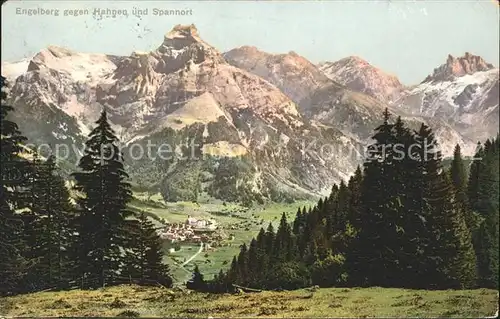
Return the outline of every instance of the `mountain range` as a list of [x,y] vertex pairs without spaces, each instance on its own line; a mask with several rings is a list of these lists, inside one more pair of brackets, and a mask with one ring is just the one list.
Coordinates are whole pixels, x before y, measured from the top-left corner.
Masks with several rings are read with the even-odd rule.
[[[389,108],[391,113],[402,116],[415,130],[422,121],[433,127],[445,155],[450,155],[455,145],[460,144],[465,154],[472,155],[476,142],[496,134],[498,130],[498,70],[479,57],[468,53],[458,58],[450,57],[421,83],[413,86],[404,86],[396,77],[373,66],[359,57],[348,57],[336,62],[324,62],[317,65],[296,53],[270,54],[248,45],[223,53],[201,39],[195,25],[178,25],[165,35],[158,49],[148,52],[134,52],[127,56],[83,53],[56,46],[43,49],[32,58],[16,62],[2,62],[2,73],[9,81],[9,101],[16,109],[11,115],[31,142],[36,144],[67,145],[71,151],[67,161],[75,165],[86,137],[104,107],[123,145],[128,171],[136,187],[159,190],[166,200],[195,200],[204,194],[227,201],[294,200],[328,193],[332,184],[348,178],[362,161],[360,153],[381,120],[383,109]],[[173,155],[167,158],[136,156],[137,150],[153,143],[152,153],[156,154],[162,145],[169,145]]]

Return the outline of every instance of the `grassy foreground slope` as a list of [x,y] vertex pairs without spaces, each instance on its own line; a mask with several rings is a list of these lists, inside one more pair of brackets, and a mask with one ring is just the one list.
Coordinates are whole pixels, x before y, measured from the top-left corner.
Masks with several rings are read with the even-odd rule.
[[307,289],[279,292],[244,293],[235,295],[218,295],[160,288],[123,285],[91,291],[74,290],[67,292],[42,292],[4,298],[0,298],[0,316],[42,316],[46,317],[63,316],[80,316],[179,317],[317,317],[470,317],[480,318],[494,315],[497,309],[498,295],[497,291],[484,289],[455,291],[433,291],[378,288],[327,288],[314,291]]

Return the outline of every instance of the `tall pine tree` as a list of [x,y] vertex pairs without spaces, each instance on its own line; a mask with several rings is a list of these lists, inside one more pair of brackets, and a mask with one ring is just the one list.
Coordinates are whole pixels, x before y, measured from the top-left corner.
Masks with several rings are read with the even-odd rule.
[[72,174],[76,182],[75,188],[81,195],[78,200],[79,209],[78,224],[78,231],[79,237],[77,243],[79,272],[81,276],[96,280],[99,286],[103,286],[106,280],[118,274],[124,258],[123,249],[125,245],[127,234],[124,227],[125,218],[131,213],[127,210],[127,202],[132,198],[130,184],[126,181],[128,177],[124,169],[123,158],[118,146],[119,142],[112,129],[107,119],[107,113],[103,111],[94,128],[89,135],[84,154],[79,163],[80,171]]
[[0,177],[2,181],[0,188],[0,241],[2,244],[0,246],[0,295],[8,294],[22,291],[21,283],[28,270],[30,265],[29,261],[24,258],[22,252],[27,248],[23,242],[22,233],[23,223],[16,211],[25,208],[26,204],[20,195],[20,189],[26,188],[26,173],[28,165],[20,156],[22,149],[22,143],[27,140],[19,131],[17,124],[7,119],[9,112],[14,111],[12,107],[6,104],[7,93],[4,90],[6,85],[5,79],[2,75],[1,80],[0,137]]
[[483,221],[478,231],[477,238],[475,239],[478,262],[479,274],[479,284],[483,287],[498,288],[499,247],[499,165],[499,143],[498,138],[494,141],[489,140],[485,142],[482,154],[484,156],[478,161],[477,166],[476,177],[471,175],[471,179],[478,179],[476,194],[471,190],[473,197],[471,204],[483,219]]
[[394,263],[397,252],[390,248],[393,244],[396,229],[394,222],[397,212],[393,196],[394,192],[393,145],[394,141],[393,126],[390,122],[390,114],[386,108],[384,115],[384,121],[375,131],[373,138],[376,142],[368,147],[367,158],[364,164],[364,176],[361,188],[361,201],[363,206],[359,220],[361,222],[357,236],[353,242],[353,248],[358,253],[350,256],[351,260],[347,262],[354,267],[351,276],[351,282],[356,285],[386,285],[391,279],[386,277],[397,276]]
[[442,166],[442,156],[432,130],[423,123],[417,135],[417,140],[421,143],[420,147],[421,173],[423,177],[423,191],[422,208],[427,230],[426,235],[421,238],[422,249],[424,249],[425,263],[419,265],[424,267],[422,282],[427,279],[426,286],[437,288],[463,288],[473,286],[476,278],[476,263],[470,231],[467,227],[465,217],[460,209],[455,197],[452,183]]
[[469,201],[467,196],[468,190],[468,178],[466,169],[465,164],[463,160],[460,146],[457,144],[454,150],[453,158],[450,169],[449,173],[453,184],[455,195],[457,203],[462,210],[465,217],[468,228],[473,232],[476,230],[478,222],[478,218],[470,208]]
[[30,211],[24,213],[24,237],[30,248],[25,254],[27,258],[33,259],[37,263],[32,268],[27,279],[33,290],[46,288],[61,287],[71,276],[71,261],[68,253],[71,234],[71,222],[73,218],[73,208],[69,200],[69,192],[62,177],[57,175],[55,158],[51,156],[46,161],[42,161],[36,152],[32,162]]
[[128,246],[127,255],[127,270],[124,274],[128,274],[131,278],[138,279],[140,284],[151,284],[156,282],[169,288],[172,284],[169,267],[163,261],[163,249],[161,239],[155,229],[153,224],[144,212],[140,212],[137,220],[132,220],[128,222],[131,235],[134,234],[132,240]]

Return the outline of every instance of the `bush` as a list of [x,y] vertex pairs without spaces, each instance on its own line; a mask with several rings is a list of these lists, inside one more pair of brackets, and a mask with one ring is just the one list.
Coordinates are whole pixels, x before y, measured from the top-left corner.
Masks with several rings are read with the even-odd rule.
[[343,272],[344,268],[345,259],[343,255],[338,254],[336,255],[328,255],[325,259],[320,261],[316,261],[313,266],[311,272],[312,282],[322,287],[329,287],[334,286],[340,284],[344,284],[347,279]]
[[282,289],[291,290],[310,286],[311,282],[310,278],[310,274],[305,265],[297,262],[291,261],[292,262],[287,262],[276,265],[270,272],[267,277],[268,277],[267,284],[268,288],[273,289],[281,288]]

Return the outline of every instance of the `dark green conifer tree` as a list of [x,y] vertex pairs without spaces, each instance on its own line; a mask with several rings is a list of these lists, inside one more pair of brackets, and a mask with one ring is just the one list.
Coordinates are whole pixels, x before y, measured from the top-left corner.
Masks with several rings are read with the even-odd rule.
[[299,235],[301,229],[302,213],[301,209],[299,208],[296,214],[296,216],[293,223],[293,234],[298,235]]
[[438,288],[461,288],[470,287],[474,284],[476,271],[475,259],[470,232],[466,225],[465,217],[458,207],[454,194],[453,186],[447,174],[443,171],[441,154],[432,130],[423,124],[418,133],[417,140],[427,145],[421,147],[421,167],[423,176],[423,211],[427,232],[425,237],[420,239],[423,250],[424,248],[425,263],[418,266],[425,267],[425,278],[421,278],[422,283],[429,287]]
[[338,193],[339,189],[338,185],[336,184],[335,183],[332,187],[332,188],[329,198],[330,200],[334,200],[336,197]]
[[344,230],[348,220],[349,209],[350,197],[350,193],[348,188],[344,181],[341,181],[334,209],[336,213],[333,225],[334,229],[333,233],[339,232]]
[[168,265],[163,263],[163,250],[161,240],[155,229],[153,224],[143,211],[138,216],[138,223],[134,223],[137,229],[131,233],[135,233],[134,240],[129,247],[128,258],[133,262],[129,265],[130,269],[134,269],[130,276],[137,279],[143,284],[153,284],[156,282],[166,287],[171,287],[172,283],[172,279],[170,274]]
[[192,278],[188,284],[190,285],[187,287],[196,290],[204,291],[206,288],[206,283],[204,277],[205,276],[201,273],[197,264],[195,264],[195,267],[193,273]]
[[478,142],[475,154],[472,161],[470,165],[468,181],[467,188],[467,197],[470,209],[475,212],[479,211],[478,210],[479,194],[479,174],[481,167],[481,161],[484,157],[484,150],[482,145]]
[[473,212],[469,206],[469,202],[467,196],[468,189],[467,188],[468,182],[468,178],[464,162],[462,157],[461,150],[460,146],[457,144],[454,150],[454,154],[449,173],[453,184],[455,195],[456,200],[458,205],[462,208],[466,221],[468,228],[473,232],[476,230],[478,222],[477,217],[475,217]]
[[98,286],[103,286],[107,279],[112,279],[120,270],[120,264],[125,263],[122,251],[127,235],[124,229],[124,220],[130,213],[127,209],[127,203],[131,198],[130,184],[126,181],[128,177],[123,167],[123,157],[118,146],[118,141],[107,119],[107,113],[103,111],[94,128],[89,135],[84,154],[79,163],[80,171],[72,174],[76,181],[75,189],[81,194],[78,200],[79,209],[78,224],[78,231],[79,237],[77,250],[79,254],[79,271],[82,276],[97,279]]
[[283,212],[280,222],[277,232],[276,232],[273,255],[273,262],[281,262],[286,261],[291,259],[293,255],[292,248],[293,243],[292,234],[291,228],[287,221],[286,214]]
[[41,240],[43,229],[42,220],[46,214],[45,209],[46,205],[44,204],[45,196],[46,183],[44,171],[41,159],[38,153],[33,152],[33,157],[30,163],[30,168],[28,176],[29,185],[29,189],[26,193],[29,204],[29,209],[23,211],[21,216],[23,221],[23,235],[24,241],[29,249],[24,251],[25,258],[32,261],[33,265],[25,278],[25,283],[30,291],[35,291],[44,289],[48,286],[47,278],[49,274],[45,273],[46,267],[43,260],[44,254],[44,245]]
[[354,229],[359,229],[361,222],[360,218],[361,218],[362,205],[361,198],[361,187],[363,178],[362,171],[360,166],[358,166],[354,174],[349,181],[348,185],[350,196],[349,200],[347,221],[350,226]]
[[256,252],[257,258],[258,268],[260,272],[258,276],[260,281],[262,281],[264,277],[265,278],[268,268],[268,264],[269,260],[268,255],[266,249],[266,233],[264,229],[265,228],[261,228],[258,234],[256,239],[257,243],[257,254]]
[[394,263],[397,252],[390,250],[390,240],[394,240],[395,226],[390,220],[396,212],[393,199],[394,189],[392,151],[394,139],[392,130],[393,124],[389,123],[390,115],[386,108],[383,123],[375,129],[374,139],[375,143],[369,146],[367,150],[367,158],[364,164],[364,176],[361,189],[363,208],[359,219],[361,223],[358,232],[357,236],[353,242],[353,248],[358,253],[350,255],[351,260],[347,262],[352,266],[351,282],[356,285],[371,285],[386,286],[390,280],[389,276],[398,276],[394,271]]
[[498,139],[492,141],[488,140],[484,145],[484,151],[483,156],[479,163],[478,168],[477,177],[478,181],[476,202],[471,203],[478,213],[484,219],[478,231],[476,248],[478,261],[479,279],[479,285],[483,287],[494,288],[498,288],[499,250],[499,185],[500,181],[499,176],[499,152]]
[[0,241],[2,244],[0,246],[0,295],[6,295],[22,291],[23,288],[21,283],[29,268],[30,262],[24,258],[23,253],[27,248],[24,243],[22,233],[23,223],[16,211],[26,207],[26,202],[22,201],[21,191],[26,185],[26,179],[27,163],[20,156],[22,149],[22,145],[27,139],[20,134],[17,124],[7,119],[8,114],[14,109],[6,103],[7,94],[4,91],[6,79],[2,76],[1,80],[0,134],[0,177],[2,181],[0,188]]
[[395,282],[399,287],[416,287],[420,286],[420,273],[421,267],[418,267],[419,261],[423,259],[419,239],[425,235],[425,225],[422,218],[422,208],[420,203],[421,181],[421,175],[418,170],[419,164],[419,152],[417,146],[418,142],[414,134],[406,125],[399,116],[394,125],[395,152],[394,161],[394,178],[393,193],[395,213],[393,222],[396,230],[392,243],[391,249],[398,252],[396,262],[399,280],[397,278]]
[[247,247],[245,243],[243,243],[240,247],[240,252],[238,256],[237,261],[238,277],[239,281],[238,282],[243,285],[247,285],[249,283],[249,279],[248,256],[248,251]]
[[266,253],[269,257],[270,256],[272,255],[274,250],[275,234],[274,228],[272,224],[272,222],[270,222],[267,228],[266,232],[265,247]]
[[30,252],[31,258],[36,258],[37,263],[30,271],[30,282],[37,285],[37,289],[60,287],[64,287],[72,277],[72,262],[71,257],[68,253],[71,239],[71,222],[74,217],[73,208],[70,202],[70,195],[63,178],[57,174],[56,158],[51,156],[43,163],[35,153],[32,172],[32,208],[25,225],[25,233],[27,240],[31,247]]
[[263,270],[260,266],[260,262],[261,258],[257,240],[253,238],[250,243],[248,250],[248,257],[247,262],[248,262],[247,266],[248,272],[247,277],[248,275],[248,284],[251,286],[259,286],[261,282],[261,275]]
[[231,263],[230,268],[227,273],[226,277],[228,282],[235,283],[239,281],[239,273],[238,264],[236,256],[233,256],[232,262]]

